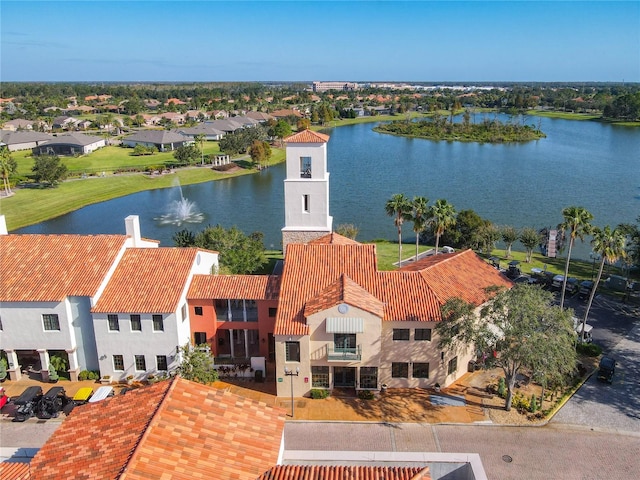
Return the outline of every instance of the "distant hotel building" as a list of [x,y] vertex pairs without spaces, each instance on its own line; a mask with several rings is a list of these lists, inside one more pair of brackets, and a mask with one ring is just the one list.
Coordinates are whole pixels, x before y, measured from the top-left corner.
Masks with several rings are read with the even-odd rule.
[[317,82],[313,82],[313,92],[323,92],[331,90],[348,91],[358,90],[358,84],[351,82],[319,82],[315,81]]

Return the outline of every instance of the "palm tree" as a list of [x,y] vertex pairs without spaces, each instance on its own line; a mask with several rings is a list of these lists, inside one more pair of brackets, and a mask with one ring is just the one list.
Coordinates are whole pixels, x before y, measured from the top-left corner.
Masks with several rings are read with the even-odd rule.
[[501,237],[507,248],[506,253],[506,258],[511,258],[511,253],[512,245],[519,239],[520,233],[517,228],[508,225],[501,227],[500,232]]
[[399,258],[398,263],[398,267],[401,267],[402,249],[402,225],[404,221],[409,215],[411,211],[411,203],[407,197],[403,194],[394,194],[386,203],[385,208],[387,215],[394,217],[394,223],[398,231],[398,251]]
[[582,337],[594,296],[602,274],[605,261],[611,264],[622,258],[626,258],[626,252],[625,248],[626,240],[626,236],[623,229],[617,228],[611,230],[609,226],[605,226],[603,229],[593,228],[593,239],[591,243],[593,251],[601,256],[601,260],[596,280],[591,290],[582,325],[580,339]]
[[194,139],[195,143],[199,144],[201,153],[201,162],[203,166],[204,164],[204,143],[206,140],[206,136],[203,134],[198,134],[194,136]]
[[428,223],[436,236],[435,253],[436,255],[438,252],[439,240],[441,236],[446,230],[446,229],[455,225],[456,221],[456,212],[454,207],[444,199],[438,199],[430,209]]
[[571,206],[563,209],[562,214],[565,220],[559,225],[559,229],[563,231],[569,230],[570,236],[569,247],[565,267],[564,279],[561,292],[560,308],[562,309],[564,304],[565,292],[572,249],[576,238],[578,238],[583,242],[585,234],[590,234],[591,230],[591,225],[590,223],[593,218],[592,214],[582,207]]
[[420,233],[424,231],[426,227],[427,215],[429,211],[428,202],[429,200],[425,197],[418,196],[413,198],[411,205],[410,221],[413,221],[413,230],[416,235],[416,246],[415,261],[418,261],[419,247],[419,243]]
[[17,164],[16,160],[12,158],[9,149],[5,146],[0,147],[0,174],[3,181],[3,185],[5,192],[6,197],[12,194],[10,186],[9,181],[10,176],[15,172],[17,168]]

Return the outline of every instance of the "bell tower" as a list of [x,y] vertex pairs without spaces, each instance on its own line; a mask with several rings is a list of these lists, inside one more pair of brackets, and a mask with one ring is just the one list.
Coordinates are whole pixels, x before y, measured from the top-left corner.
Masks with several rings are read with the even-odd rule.
[[286,145],[286,177],[284,181],[285,225],[282,229],[283,241],[283,251],[286,252],[286,245],[290,243],[305,243],[332,232],[332,218],[329,214],[329,173],[327,169],[327,146],[330,136],[309,130],[304,130],[285,139]]

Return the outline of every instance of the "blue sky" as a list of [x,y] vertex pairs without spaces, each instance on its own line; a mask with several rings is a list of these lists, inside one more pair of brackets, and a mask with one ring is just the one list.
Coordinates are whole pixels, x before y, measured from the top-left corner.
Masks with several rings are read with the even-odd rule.
[[606,2],[436,1],[309,1],[109,1],[1,1],[0,6],[0,81],[302,81],[325,80],[362,81],[583,81],[640,82],[640,1]]

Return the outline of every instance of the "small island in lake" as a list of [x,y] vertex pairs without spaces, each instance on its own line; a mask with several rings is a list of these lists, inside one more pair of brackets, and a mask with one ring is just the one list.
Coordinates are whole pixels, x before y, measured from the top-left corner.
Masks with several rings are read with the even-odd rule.
[[432,140],[459,141],[468,142],[491,143],[525,142],[547,137],[540,129],[532,125],[526,125],[513,122],[503,123],[496,119],[486,119],[480,123],[471,123],[469,116],[465,114],[461,123],[454,123],[443,116],[439,115],[432,118],[417,121],[399,120],[378,125],[374,130],[381,133],[387,133],[401,136],[422,138]]

